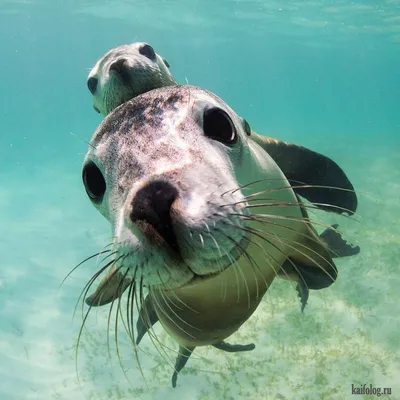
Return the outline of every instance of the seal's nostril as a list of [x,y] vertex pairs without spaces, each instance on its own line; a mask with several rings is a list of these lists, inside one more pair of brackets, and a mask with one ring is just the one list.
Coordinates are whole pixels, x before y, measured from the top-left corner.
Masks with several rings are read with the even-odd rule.
[[174,231],[172,226],[171,213],[171,209],[173,202],[178,198],[178,190],[168,182],[157,180],[150,183],[138,191],[132,202],[132,210],[130,216],[132,222],[139,221],[144,221],[151,225],[157,232],[173,250],[179,253],[179,249]]
[[110,65],[109,70],[118,73],[124,72],[122,71],[127,68],[127,63],[126,59],[123,58],[116,61]]
[[98,79],[94,77],[92,77],[88,79],[87,84],[89,90],[93,95],[96,91],[97,86],[98,82]]

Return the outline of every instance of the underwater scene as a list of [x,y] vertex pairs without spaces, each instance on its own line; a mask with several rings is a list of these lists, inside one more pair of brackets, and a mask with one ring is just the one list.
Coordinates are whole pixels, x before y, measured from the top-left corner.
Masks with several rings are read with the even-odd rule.
[[400,399],[400,0],[331,1],[211,0],[1,0],[0,5],[0,255],[0,400],[251,399],[286,400]]

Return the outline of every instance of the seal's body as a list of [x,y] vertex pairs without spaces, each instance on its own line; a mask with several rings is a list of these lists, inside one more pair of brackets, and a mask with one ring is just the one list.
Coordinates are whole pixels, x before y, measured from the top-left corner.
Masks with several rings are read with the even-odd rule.
[[[140,299],[139,336],[158,320],[181,347],[173,378],[174,387],[179,372],[196,346],[209,345],[228,351],[251,350],[255,345],[229,345],[223,341],[237,330],[254,312],[271,283],[278,273],[316,288],[328,287],[336,278],[337,273],[330,250],[311,225],[305,209],[284,174],[269,154],[253,139],[247,123],[215,94],[193,86],[175,86],[150,91],[122,104],[108,115],[93,135],[83,166],[83,179],[87,193],[94,205],[110,222],[114,238],[111,269],[87,303],[91,305],[104,304],[119,297],[128,287],[128,307],[133,307],[135,294]],[[289,266],[296,274],[285,273],[285,265]],[[149,295],[143,299],[143,286]],[[305,271],[306,280],[302,278],[301,271]]]

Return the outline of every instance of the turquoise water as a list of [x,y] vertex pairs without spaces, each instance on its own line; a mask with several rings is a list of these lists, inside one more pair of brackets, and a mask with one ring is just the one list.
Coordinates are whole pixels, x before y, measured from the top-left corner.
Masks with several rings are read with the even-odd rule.
[[[196,1],[1,1],[0,6],[0,227],[0,254],[0,399],[173,399],[333,399],[372,398],[351,395],[351,384],[393,388],[390,399],[400,399],[400,271],[400,109],[400,1]],[[115,352],[108,358],[106,338],[106,309],[92,314],[78,358],[80,383],[76,379],[74,348],[80,324],[79,315],[72,320],[73,308],[84,284],[95,271],[95,263],[84,265],[59,289],[60,282],[75,264],[103,247],[109,235],[109,227],[88,200],[81,183],[81,166],[87,145],[73,134],[87,141],[103,118],[93,111],[85,80],[92,66],[109,48],[135,41],[146,41],[168,60],[175,78],[214,91],[259,132],[311,148],[332,157],[346,172],[359,192],[358,221],[322,215],[329,223],[338,222],[349,238],[362,246],[360,256],[338,261],[339,279],[328,289],[312,293],[305,314],[301,315],[295,292],[289,283],[277,280],[253,317],[234,335],[235,342],[254,341],[257,351],[240,355],[222,353],[210,348],[200,348],[180,377],[176,390],[170,387],[171,367],[163,361],[147,339],[139,358],[149,387],[144,384],[127,339],[122,336],[120,348],[129,383],[121,370]],[[173,342],[159,329],[161,341],[175,349]]]

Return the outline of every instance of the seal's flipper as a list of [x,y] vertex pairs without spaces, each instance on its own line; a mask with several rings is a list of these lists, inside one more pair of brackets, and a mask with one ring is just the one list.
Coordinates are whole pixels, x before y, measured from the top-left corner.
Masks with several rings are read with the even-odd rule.
[[302,281],[302,279],[301,278],[296,286],[296,290],[298,294],[299,300],[300,298],[301,308],[301,312],[304,312],[304,309],[307,304],[307,303],[309,296],[309,290],[303,279]]
[[[304,147],[280,141],[252,132],[250,138],[259,145],[272,157],[289,181],[294,186],[305,186],[292,189],[297,193],[311,202],[318,203],[316,206],[327,211],[334,212],[340,214],[346,212],[351,215],[357,210],[357,197],[352,184],[344,172],[334,161],[327,157]],[[328,186],[326,187],[315,187],[313,186]]]
[[328,247],[331,253],[332,258],[336,258],[350,256],[358,254],[360,251],[360,247],[349,244],[344,240],[339,232],[337,232],[338,225],[335,224],[330,227],[332,228],[328,228],[320,234],[320,237],[325,243]]
[[[286,261],[282,268],[287,270],[287,272],[292,274],[292,276],[298,275],[298,283],[296,287],[301,304],[301,311],[303,312],[309,297],[309,289],[321,289],[328,286],[334,282],[324,271],[316,270],[312,267],[303,266],[298,264],[294,267],[289,261]],[[337,232],[338,225],[334,224],[323,232],[319,236],[328,247],[328,249],[332,258],[336,258],[350,256],[358,254],[360,251],[360,247],[350,245],[344,240],[339,232]],[[337,272],[332,268],[330,272],[330,275],[337,277]]]
[[152,326],[159,320],[149,295],[147,295],[143,303],[139,312],[139,316],[137,322],[137,333],[136,344],[138,345],[143,337]]
[[228,352],[238,352],[249,351],[254,350],[255,346],[254,344],[240,345],[233,345],[223,341],[220,342],[212,345],[214,347],[221,350]]
[[92,307],[101,306],[109,303],[115,300],[120,297],[129,286],[131,282],[122,272],[116,271],[114,267],[109,270],[107,274],[100,282],[97,288],[94,293],[85,299],[86,304]]
[[179,348],[179,354],[176,360],[175,366],[175,370],[172,377],[172,385],[175,389],[176,386],[177,378],[178,373],[183,369],[191,355],[195,347],[184,347],[180,345]]
[[319,290],[330,286],[337,279],[338,271],[332,259],[331,251],[323,240],[320,239],[315,230],[311,225],[307,224],[307,233],[302,235],[300,244],[293,243],[293,253],[282,265],[278,275],[282,278],[295,281],[300,285],[299,290],[303,293],[302,297],[306,296],[306,291],[302,287],[303,283],[308,289]]
[[[320,238],[314,228],[311,224],[306,224],[306,230],[299,239],[300,243],[293,243],[293,252],[283,264],[278,273],[281,278],[297,282],[296,289],[300,298],[302,311],[303,311],[309,296],[309,289],[318,290],[328,287],[337,280],[338,271],[332,259],[332,252],[325,241]],[[305,219],[308,220],[308,215],[306,209],[302,207],[302,212]],[[322,234],[326,235],[326,231]]]
[[330,286],[336,279],[338,273],[336,267],[333,263],[327,268],[323,269],[308,265],[303,265],[298,262],[296,262],[292,259],[287,259],[283,265],[278,275],[283,278],[292,280],[297,282],[296,288],[301,304],[301,311],[303,312],[309,297],[309,290],[319,290]]

